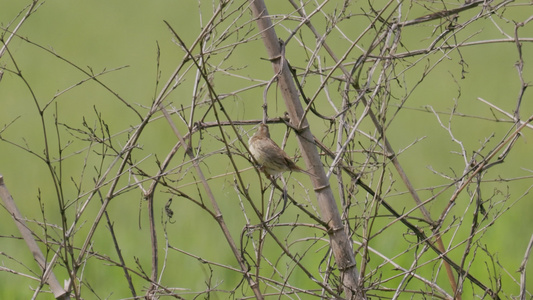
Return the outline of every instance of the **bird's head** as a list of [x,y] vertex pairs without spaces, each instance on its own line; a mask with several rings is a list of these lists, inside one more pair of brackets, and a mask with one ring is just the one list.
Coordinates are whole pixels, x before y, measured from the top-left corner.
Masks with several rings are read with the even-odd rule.
[[270,137],[270,135],[268,126],[266,124],[260,123],[256,135],[263,137],[271,138]]

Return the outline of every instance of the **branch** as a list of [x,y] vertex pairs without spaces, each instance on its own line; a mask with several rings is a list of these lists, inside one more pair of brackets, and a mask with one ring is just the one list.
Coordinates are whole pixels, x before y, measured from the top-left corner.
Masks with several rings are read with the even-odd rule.
[[311,177],[322,218],[328,225],[327,231],[330,238],[331,246],[341,277],[346,299],[366,299],[363,291],[359,285],[358,273],[351,242],[345,230],[334,196],[327,178],[309,127],[307,120],[303,119],[304,111],[299,99],[298,91],[292,78],[291,71],[282,54],[282,48],[279,42],[264,2],[260,0],[250,0],[250,6],[254,15],[266,49],[274,70],[293,126],[301,124],[297,129],[298,139],[302,154],[308,170],[315,175]]
[[10,193],[4,183],[3,177],[0,173],[0,197],[3,201],[6,208],[13,218],[17,227],[19,230],[29,249],[32,253],[36,261],[43,272],[43,280],[48,283],[56,299],[70,299],[69,293],[62,288],[52,270],[52,265],[48,264],[44,256],[33,237],[32,233],[27,226]]

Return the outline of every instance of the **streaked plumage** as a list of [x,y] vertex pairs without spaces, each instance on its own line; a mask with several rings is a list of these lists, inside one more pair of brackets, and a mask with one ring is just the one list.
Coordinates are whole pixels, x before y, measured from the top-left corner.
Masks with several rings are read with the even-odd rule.
[[298,167],[282,149],[270,138],[269,130],[266,124],[260,124],[257,131],[249,140],[249,150],[259,165],[261,169],[266,175],[275,177],[284,172],[287,171],[303,172],[312,175],[308,172]]

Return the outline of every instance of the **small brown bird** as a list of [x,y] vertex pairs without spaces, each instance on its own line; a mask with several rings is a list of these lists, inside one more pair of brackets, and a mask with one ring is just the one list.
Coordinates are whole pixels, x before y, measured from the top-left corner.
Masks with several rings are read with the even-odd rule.
[[275,177],[286,171],[302,172],[314,176],[314,175],[298,167],[282,149],[270,138],[269,130],[266,124],[260,124],[257,131],[249,140],[249,150],[259,165],[261,170],[268,176]]

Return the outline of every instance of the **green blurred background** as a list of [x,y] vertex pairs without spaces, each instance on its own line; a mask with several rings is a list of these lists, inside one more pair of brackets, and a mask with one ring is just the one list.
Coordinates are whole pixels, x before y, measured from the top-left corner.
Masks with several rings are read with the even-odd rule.
[[[400,154],[400,161],[424,200],[440,190],[426,188],[450,183],[430,169],[454,176],[464,168],[464,158],[451,152],[460,150],[427,107],[443,112],[440,116],[443,124],[447,125],[450,111],[457,100],[457,111],[467,117],[454,116],[451,126],[456,139],[461,141],[469,156],[494,133],[495,137],[486,144],[489,150],[513,127],[511,123],[493,122],[493,111],[476,99],[480,97],[511,113],[515,107],[520,85],[515,64],[518,59],[516,46],[512,42],[488,45],[463,47],[460,52],[426,57],[409,69],[409,60],[397,70],[405,73],[406,82],[393,88],[401,95],[404,87],[410,89],[421,77],[421,73],[443,59],[411,94],[402,111],[386,131],[392,145],[399,152],[417,139],[423,139]],[[18,34],[54,52],[81,67],[89,66],[94,73],[120,68],[98,78],[144,114],[157,92],[157,50],[159,46],[161,82],[166,82],[184,55],[163,20],[168,21],[188,45],[194,41],[211,15],[211,3],[198,4],[194,1],[46,1],[23,25]],[[117,144],[125,144],[128,130],[139,122],[139,118],[108,91],[91,80],[68,90],[53,101],[54,95],[86,79],[85,75],[56,57],[16,37],[9,46],[9,55],[0,60],[1,67],[13,69],[12,57],[35,93],[41,106],[52,103],[45,113],[50,133],[54,132],[53,119],[80,129],[84,120],[91,127],[98,123],[96,110],[108,124]],[[518,295],[518,270],[531,234],[533,205],[529,190],[532,186],[531,131],[528,127],[503,165],[491,169],[485,180],[493,179],[495,206],[510,207],[486,233],[481,242],[510,273],[500,273],[506,295]],[[38,199],[39,194],[47,222],[59,224],[58,206],[49,173],[43,161],[3,141],[0,145],[0,172],[23,214],[31,220],[44,221]],[[236,263],[214,221],[191,202],[173,199],[174,224],[167,224],[171,245],[207,259],[236,267]],[[11,124],[2,134],[3,138],[28,146],[40,155],[43,150],[43,138],[40,120],[30,93],[16,75],[5,71],[0,84],[0,127]],[[110,204],[109,211],[127,263],[133,268],[136,258],[148,274],[150,269],[150,250],[146,206],[138,190],[123,194]],[[232,57],[223,64],[244,78],[220,75],[215,79],[218,93],[227,93],[253,85],[249,78],[267,82],[274,75],[261,42],[255,37],[250,43],[235,50]],[[161,284],[201,291],[210,279],[221,289],[231,289],[240,276],[234,272],[220,269],[212,274],[207,266],[185,255],[170,255]],[[130,297],[121,269],[102,263],[88,263],[84,272],[91,286],[83,286],[85,299],[98,298],[116,299]],[[156,159],[162,160],[177,141],[164,119],[156,119],[143,135],[133,159],[153,173],[157,170]],[[18,235],[9,214],[2,209],[0,225],[2,265],[26,273],[38,270],[23,241],[9,237]],[[71,179],[89,188],[96,173],[92,166],[85,171],[86,177],[79,178],[86,156],[73,154],[85,148],[84,144],[64,133],[62,143],[73,142],[64,152],[69,157],[63,166],[66,199],[74,199],[78,196]],[[233,187],[232,175],[211,181],[234,238],[238,238],[245,223]],[[229,98],[225,107],[233,120],[261,118],[263,88],[256,88]],[[37,281],[0,271],[0,299],[29,299]],[[514,28],[514,23],[489,18],[458,34],[458,38],[477,40],[505,38],[495,24],[508,33]],[[428,24],[403,29],[402,51],[425,48],[434,28]],[[168,99],[175,107],[190,105],[194,78],[189,76]],[[232,171],[229,162],[220,154],[213,154],[202,166],[210,177]],[[117,259],[103,222],[94,238],[93,251]],[[0,23],[4,29],[28,3],[22,1],[4,1],[0,14]],[[396,254],[393,245],[402,241],[401,230],[385,239],[374,240],[371,246],[391,256]],[[405,187],[397,181],[389,198],[399,209],[413,206],[405,195]],[[272,87],[269,96],[269,116],[281,116],[285,110],[281,97]],[[201,141],[203,149],[214,151],[223,147],[215,140],[221,133],[215,128],[206,131]],[[505,14],[520,22],[533,14],[531,6],[517,6]],[[367,26],[362,17],[340,25],[354,40],[358,26]],[[293,66],[305,67],[307,57],[289,54],[299,50],[294,42],[286,50]],[[530,82],[533,73],[528,66],[532,51],[530,43],[523,44],[526,67],[523,73],[526,82]],[[163,222],[162,211],[169,196],[162,191],[158,196],[156,211],[157,222]],[[434,201],[429,206],[436,219],[452,193],[445,192],[442,202]],[[268,3],[271,15],[293,12],[285,3]],[[258,195],[257,174],[251,169],[245,173],[252,193]],[[531,97],[527,93],[521,108],[523,120],[533,113]],[[326,250],[319,245],[305,257],[309,262],[321,260]],[[83,220],[90,224],[99,207],[94,200]],[[324,121],[310,119],[314,131],[320,133],[329,127]],[[464,212],[468,199],[463,197],[452,213],[461,216]],[[317,288],[304,276],[295,276],[302,287]],[[532,25],[528,24],[519,31],[522,37],[533,37]],[[298,211],[290,210],[281,217],[281,222],[291,222]],[[480,276],[490,268],[478,262],[472,272]],[[245,13],[239,23],[250,28],[256,26]],[[409,16],[419,16],[429,12],[415,5]],[[272,131],[275,140],[281,142],[284,126]],[[181,181],[182,190],[195,194],[197,188]],[[79,224],[80,245],[89,225]],[[309,232],[304,231],[293,233],[280,231],[280,235],[308,236]],[[50,134],[53,155],[56,159],[57,146],[54,134]],[[348,45],[339,35],[334,46],[343,49]],[[133,276],[139,293],[147,285]],[[251,166],[241,156],[236,160],[243,169]],[[354,14],[368,5],[362,3],[351,6]],[[296,144],[293,138],[287,146],[292,157]],[[311,87],[320,83],[311,77],[306,84]],[[87,157],[97,161],[97,147]],[[58,268],[57,275],[61,281],[68,277]],[[325,104],[319,108],[332,115],[332,109]],[[253,129],[250,125],[241,129],[246,141],[246,132]],[[293,175],[305,184],[309,183],[305,176]],[[521,177],[525,179],[508,182],[500,179]],[[454,239],[463,240],[465,232],[460,231]],[[372,38],[366,37],[361,46],[367,47]],[[278,35],[286,39],[288,34],[279,28]],[[461,247],[452,257],[459,259],[462,253]],[[332,3],[323,10],[334,9],[338,4]],[[160,242],[163,248],[164,238],[161,227]],[[37,225],[31,224],[32,229],[42,232]],[[317,17],[315,25],[325,25]],[[372,131],[370,123],[362,129]],[[406,268],[411,258],[404,257]],[[311,43],[315,40],[307,35],[306,40]],[[400,104],[400,98],[388,108]],[[200,137],[193,137],[195,143],[200,143]],[[60,239],[60,231],[56,229],[55,236]],[[285,25],[297,26],[293,20]],[[490,260],[481,254],[479,260]],[[10,256],[26,265],[19,265]]]

